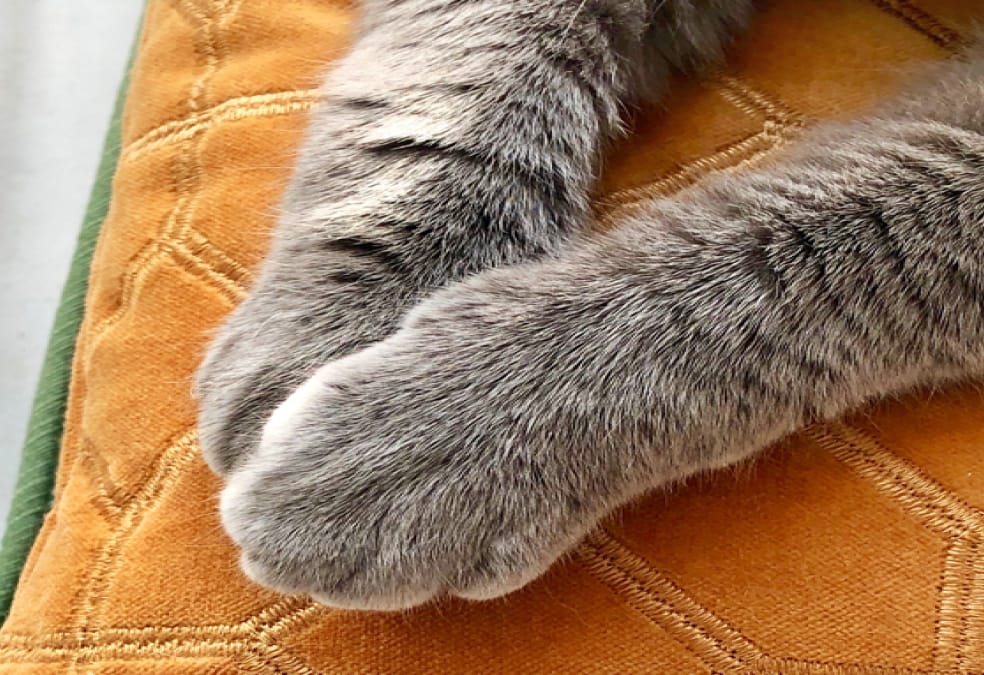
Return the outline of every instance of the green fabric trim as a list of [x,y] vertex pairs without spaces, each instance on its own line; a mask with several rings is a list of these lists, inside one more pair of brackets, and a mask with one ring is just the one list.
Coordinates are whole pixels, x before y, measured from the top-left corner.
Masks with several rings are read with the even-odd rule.
[[0,626],[6,619],[18,580],[46,513],[51,508],[76,340],[82,320],[90,266],[97,238],[109,207],[111,189],[121,145],[121,113],[128,89],[134,49],[131,54],[118,91],[115,108],[104,143],[102,155],[67,278],[57,310],[34,400],[16,486],[0,550]]

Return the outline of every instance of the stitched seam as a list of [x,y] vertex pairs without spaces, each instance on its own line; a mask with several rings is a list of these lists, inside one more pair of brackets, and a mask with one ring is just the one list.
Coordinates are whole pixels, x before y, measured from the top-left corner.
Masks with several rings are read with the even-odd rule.
[[619,190],[595,200],[595,215],[602,228],[613,226],[616,221],[636,213],[649,200],[667,196],[691,186],[715,171],[743,168],[762,159],[784,145],[806,125],[805,117],[779,100],[753,87],[735,74],[715,73],[705,83],[743,114],[755,117],[764,117],[761,129],[749,136],[727,144],[711,153],[674,167],[659,179],[642,185]]
[[972,645],[971,612],[975,597],[975,577],[974,562],[980,559],[980,540],[976,538],[969,538],[966,542],[965,560],[963,570],[966,572],[960,585],[961,598],[960,611],[960,627],[957,654],[957,667],[962,671],[973,669],[968,660],[968,653]]
[[150,509],[158,502],[168,488],[180,478],[183,469],[196,457],[197,449],[195,444],[196,432],[192,430],[182,434],[161,453],[156,463],[157,467],[139,492],[124,508],[112,533],[107,539],[93,564],[83,588],[79,614],[76,625],[80,632],[84,632],[99,619],[99,610],[105,595],[117,573],[121,561],[120,552],[124,544],[140,525]]
[[801,126],[805,121],[804,117],[777,98],[769,96],[763,92],[752,87],[738,76],[719,73],[711,77],[710,82],[714,83],[716,92],[735,107],[751,116],[760,115],[778,124],[793,126]]
[[251,643],[253,652],[261,662],[269,668],[288,675],[313,675],[316,671],[311,668],[299,657],[291,653],[278,642],[284,634],[298,629],[326,615],[331,611],[309,602],[307,606],[302,606],[294,612],[283,617],[257,632]]
[[940,675],[937,671],[922,669],[903,668],[873,664],[846,663],[811,661],[799,661],[793,658],[781,657],[766,657],[763,661],[764,665],[755,668],[752,672],[763,675]]
[[94,494],[91,498],[92,503],[108,522],[114,523],[118,522],[122,512],[121,500],[117,498],[118,490],[108,488],[104,479],[110,474],[104,460],[98,453],[92,451],[90,444],[83,439],[79,446],[77,460],[78,467],[89,470],[86,473],[94,485]]
[[915,465],[894,454],[879,441],[865,433],[844,423],[836,422],[809,428],[805,434],[881,492],[903,506],[926,527],[949,538],[956,538],[972,532],[977,537],[984,535],[980,512],[949,492]]
[[943,49],[950,52],[956,52],[966,43],[965,39],[956,31],[948,27],[934,16],[907,0],[870,0],[871,4],[885,13],[899,20]]
[[165,123],[145,133],[139,138],[126,146],[121,153],[120,162],[130,161],[142,156],[155,149],[173,143],[187,140],[223,122],[240,120],[249,118],[277,116],[310,110],[322,97],[316,89],[279,92],[239,97],[231,99],[185,118]]
[[669,196],[694,185],[709,174],[727,170],[734,171],[756,163],[787,143],[799,129],[789,128],[767,121],[762,130],[676,168],[662,178],[651,183],[617,191],[598,200],[596,204],[596,216],[603,226],[613,226],[620,220],[636,213],[651,200]]
[[197,230],[191,229],[188,233],[188,237],[181,243],[194,255],[209,263],[208,264],[239,285],[243,286],[249,283],[251,276],[251,271],[245,266],[239,263]]
[[[699,652],[691,648],[710,668],[715,659],[714,669],[720,668],[724,672],[761,673],[779,674],[812,673],[844,675],[848,673],[878,673],[893,674],[922,673],[927,671],[874,664],[842,663],[771,656],[761,650],[740,632],[692,598],[687,591],[662,575],[609,532],[596,529],[578,550],[580,561],[593,576],[611,589],[631,607],[663,628],[685,646],[696,637],[704,643]],[[634,604],[632,596],[638,596],[639,604]]]
[[187,103],[189,110],[193,112],[198,110],[208,95],[207,86],[217,71],[220,63],[228,52],[221,33],[238,11],[241,0],[204,0],[204,7],[200,7],[196,4],[197,0],[188,0],[181,3],[202,30],[203,39],[198,46],[198,51],[204,55],[205,61],[203,71],[193,84]]
[[127,506],[144,488],[147,482],[159,468],[156,461],[151,462],[140,471],[138,476],[127,482],[138,487],[127,489],[117,484],[111,475],[111,471],[104,459],[94,448],[91,442],[83,436],[79,444],[78,462],[81,466],[89,468],[89,478],[94,482],[96,493],[93,498],[99,508],[103,510],[108,519],[118,523],[119,517]]
[[[134,299],[143,281],[160,260],[174,248],[168,239],[179,240],[190,227],[191,213],[200,194],[202,176],[201,157],[201,134],[185,143],[174,165],[172,177],[178,196],[157,239],[144,247],[124,275],[119,304],[114,312],[95,325],[81,357],[83,361],[82,372],[89,373],[94,355],[101,342],[134,304]],[[105,542],[83,590],[77,611],[76,626],[82,630],[92,624],[103,599],[103,594],[115,575],[118,553],[124,542],[143,519],[134,509],[144,502],[136,499],[128,504],[114,531]],[[208,84],[218,69],[220,51],[218,28],[232,15],[221,13],[239,5],[226,3],[212,6],[212,13],[205,13],[185,2],[183,6],[199,20],[195,32],[196,51],[204,56],[204,67],[192,86],[185,105],[192,113],[199,109]],[[79,441],[83,442],[83,429],[79,427]],[[81,654],[73,662],[73,667],[78,665]],[[161,459],[169,455],[166,451]]]
[[207,282],[221,294],[232,307],[238,304],[246,294],[243,286],[220,271],[182,244],[177,244],[172,249],[172,261],[183,270],[197,279]]
[[270,630],[275,628],[285,621],[289,621],[298,616],[315,608],[327,612],[326,608],[319,607],[309,598],[302,596],[287,596],[276,603],[262,610],[255,615],[243,621],[242,625],[254,631]]
[[964,654],[973,661],[969,667],[975,670],[984,671],[984,560],[981,555],[982,540],[978,539],[973,542],[975,555],[970,559],[971,576],[971,583],[965,605],[966,609],[965,615],[968,619],[968,637],[964,647]]
[[174,638],[189,639],[219,635],[236,640],[243,639],[262,631],[279,631],[282,625],[288,625],[315,609],[324,612],[330,611],[316,605],[310,600],[301,596],[288,596],[238,623],[174,626],[114,627],[100,628],[98,633],[73,630],[52,631],[41,635],[17,633],[6,630],[0,634],[0,647],[10,646],[24,648],[41,645],[53,647],[68,646],[81,642],[87,645],[96,646],[110,642],[142,645],[157,639],[170,639]]
[[[0,635],[0,656],[25,661],[58,661],[73,657],[80,650],[88,663],[97,658],[141,658],[170,659],[181,656],[240,656],[243,649],[256,653],[264,662],[268,660],[290,665],[297,660],[278,646],[267,650],[263,644],[264,635],[274,636],[330,612],[303,598],[291,595],[238,624],[218,624],[202,626],[149,627],[135,628],[101,628],[97,631],[56,631],[39,636],[5,632]],[[289,672],[310,672],[294,669]]]
[[[82,355],[82,370],[86,373],[90,370],[92,355],[98,345],[99,339],[105,331],[119,320],[133,302],[133,298],[141,283],[156,263],[166,252],[165,243],[159,238],[147,243],[130,262],[122,278],[120,294],[117,308],[108,316],[95,322],[95,326],[87,329],[87,333],[90,337],[86,340],[85,351]],[[162,229],[162,237],[168,237],[173,228],[173,211],[167,218]]]
[[70,649],[77,647],[97,647],[111,645],[122,645],[140,647],[162,641],[178,640],[188,642],[210,639],[221,639],[225,641],[241,641],[250,638],[251,631],[242,624],[217,624],[197,627],[192,626],[125,628],[100,628],[98,632],[56,631],[39,636],[4,633],[0,638],[0,648],[19,649],[23,650],[41,648],[53,650]]
[[839,422],[811,427],[804,433],[820,447],[824,448],[861,478],[919,520],[920,524],[950,540],[950,546],[939,581],[934,624],[933,662],[937,668],[959,667],[964,663],[969,634],[966,625],[968,608],[981,601],[967,569],[980,558],[976,554],[982,535],[981,512],[952,494],[914,465],[893,453],[877,439],[854,427]]
[[56,647],[33,647],[29,648],[7,647],[0,649],[0,654],[6,662],[16,661],[34,663],[67,661],[72,656],[72,664],[91,663],[98,660],[143,659],[153,656],[155,660],[185,657],[208,657],[235,656],[244,648],[250,645],[244,640],[202,639],[168,639],[148,642],[143,644],[119,643],[108,643],[90,646]]
[[972,559],[973,545],[969,538],[961,537],[951,543],[948,549],[941,575],[935,622],[935,636],[933,648],[933,663],[940,668],[944,667],[950,670],[963,672],[966,667],[963,649],[968,633],[968,618],[966,614],[970,593],[970,581],[962,572]]
[[624,602],[665,631],[699,658],[707,667],[731,669],[736,666],[746,667],[762,658],[762,653],[729,625],[690,598],[685,592],[663,576],[606,531],[599,529],[590,534],[578,552],[583,565],[595,578],[608,587]]

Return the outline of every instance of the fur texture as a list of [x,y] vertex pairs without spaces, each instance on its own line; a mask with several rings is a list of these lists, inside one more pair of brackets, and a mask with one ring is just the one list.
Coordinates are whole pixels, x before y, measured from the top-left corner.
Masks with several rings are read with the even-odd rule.
[[690,67],[718,57],[725,39],[749,15],[749,0],[473,0],[375,0],[365,3],[361,30],[351,51],[328,76],[325,86],[328,101],[315,115],[285,200],[270,254],[250,297],[233,313],[210,350],[197,378],[202,442],[212,469],[225,474],[255,447],[269,413],[317,367],[393,333],[403,313],[431,291],[485,269],[532,259],[557,251],[572,233],[583,229],[599,157],[606,141],[621,130],[621,109],[635,98],[661,94],[672,66]]
[[[224,329],[200,373],[203,445],[210,464],[229,478],[221,501],[222,523],[243,552],[243,569],[261,584],[306,593],[334,606],[386,609],[412,606],[444,593],[479,599],[507,593],[537,576],[612,509],[642,493],[706,469],[728,466],[813,419],[832,417],[875,397],[983,373],[984,355],[984,52],[977,49],[867,120],[817,129],[786,161],[757,174],[723,177],[674,201],[654,201],[603,239],[572,238],[586,218],[586,196],[603,141],[617,130],[619,104],[661,86],[639,78],[650,58],[675,67],[711,57],[748,8],[732,2],[428,2],[370,3],[361,39],[328,84],[337,97],[314,123],[272,250],[256,289]],[[384,338],[414,303],[397,332]]]

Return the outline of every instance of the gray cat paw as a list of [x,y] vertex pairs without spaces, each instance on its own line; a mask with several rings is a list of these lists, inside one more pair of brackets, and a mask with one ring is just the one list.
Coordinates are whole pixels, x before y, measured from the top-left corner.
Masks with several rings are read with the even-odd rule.
[[[198,429],[204,458],[213,471],[224,476],[245,462],[258,446],[264,425],[274,410],[321,365],[383,337],[396,327],[400,304],[382,283],[370,291],[324,282],[316,292],[296,292],[291,284],[261,280],[248,299],[233,312],[209,348],[196,375],[195,392],[199,405]],[[317,259],[305,265],[327,265],[331,260]]]
[[[254,581],[281,591],[306,593],[330,606],[369,609],[404,609],[447,594],[473,599],[496,597],[519,588],[541,574],[597,521],[608,501],[598,487],[584,484],[578,465],[551,438],[551,420],[536,411],[536,383],[517,375],[515,360],[525,356],[503,352],[489,338],[503,335],[492,322],[477,330],[451,328],[440,312],[415,311],[409,326],[383,342],[323,367],[278,408],[266,425],[258,452],[231,475],[220,502],[223,525],[242,551],[242,568]],[[523,315],[497,311],[498,319]],[[504,379],[500,366],[513,372],[511,380]],[[537,378],[535,365],[526,370]]]
[[203,456],[212,470],[223,476],[257,447],[263,424],[271,412],[305,376],[302,365],[284,356],[284,350],[276,347],[277,337],[273,335],[258,337],[249,325],[262,322],[248,306],[237,311],[210,346],[196,375],[195,393],[199,403],[198,429]]

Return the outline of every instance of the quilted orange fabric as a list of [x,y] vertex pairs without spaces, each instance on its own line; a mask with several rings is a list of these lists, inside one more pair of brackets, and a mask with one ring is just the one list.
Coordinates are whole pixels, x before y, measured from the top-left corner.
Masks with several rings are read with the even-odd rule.
[[[150,0],[124,118],[123,145],[110,211],[93,262],[86,314],[77,352],[55,502],[23,573],[10,616],[0,635],[0,673],[170,673],[721,672],[804,673],[984,671],[984,397],[973,386],[881,404],[846,421],[811,428],[738,473],[729,471],[643,502],[610,521],[546,577],[505,600],[483,603],[450,602],[398,615],[329,611],[302,597],[282,597],[249,584],[236,569],[236,553],[221,533],[215,513],[218,485],[199,457],[189,382],[210,332],[243,294],[267,241],[267,235],[322,64],[345,48],[351,8],[340,0]],[[891,90],[910,62],[944,57],[958,46],[972,18],[984,16],[978,0],[774,0],[733,54],[727,71],[700,82],[679,83],[666,108],[639,116],[637,133],[612,156],[597,209],[607,219],[647,195],[671,193],[716,170],[729,170],[769,158],[811,120],[860,110]]]

